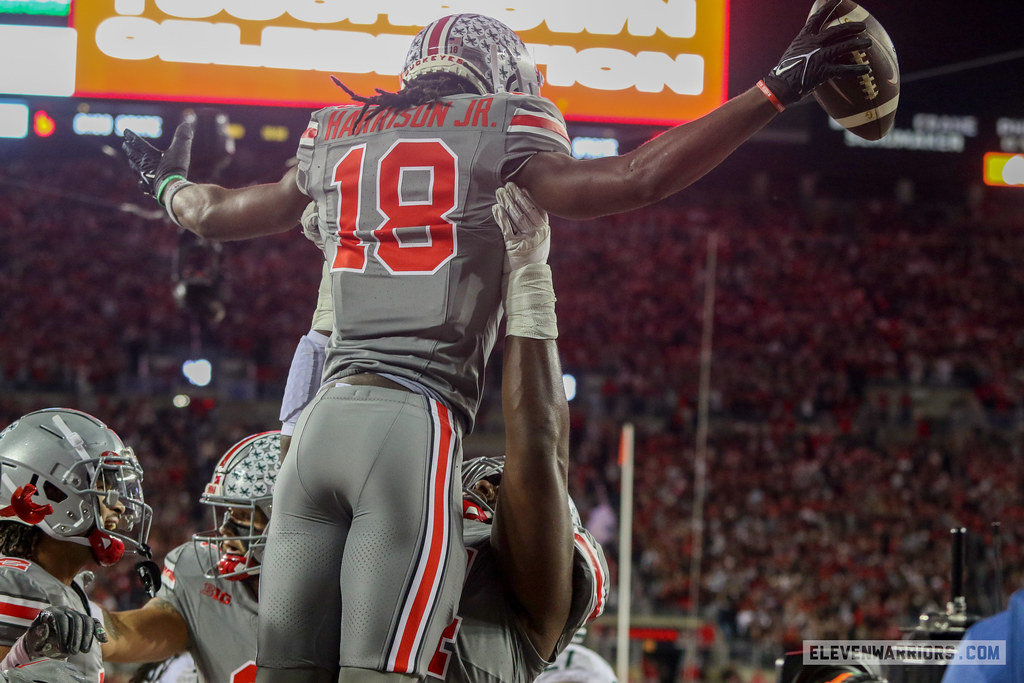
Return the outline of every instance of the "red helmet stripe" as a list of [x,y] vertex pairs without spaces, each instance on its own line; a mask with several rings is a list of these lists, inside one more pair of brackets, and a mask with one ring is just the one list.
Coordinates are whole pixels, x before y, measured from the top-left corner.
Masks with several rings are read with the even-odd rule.
[[448,27],[453,23],[456,17],[452,15],[440,19],[436,21],[434,26],[429,33],[428,39],[424,42],[422,55],[423,57],[442,52],[441,48],[447,40]]

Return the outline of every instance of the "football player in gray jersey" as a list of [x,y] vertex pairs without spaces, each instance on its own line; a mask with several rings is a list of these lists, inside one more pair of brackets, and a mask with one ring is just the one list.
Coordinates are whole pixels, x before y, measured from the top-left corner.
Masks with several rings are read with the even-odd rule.
[[[326,352],[325,387],[301,415],[284,469],[267,551],[274,578],[264,587],[259,651],[260,681],[336,680],[329,671],[340,661],[343,680],[376,679],[373,672],[423,678],[433,656],[431,649],[455,613],[466,558],[461,548],[457,482],[463,433],[472,427],[479,404],[486,362],[495,341],[502,300],[502,239],[491,216],[491,197],[506,181],[515,180],[550,212],[579,220],[654,204],[697,180],[786,108],[833,75],[867,73],[868,65],[844,65],[848,53],[870,46],[861,21],[821,28],[840,0],[829,0],[807,23],[763,81],[702,118],[674,128],[621,157],[581,160],[572,158],[563,117],[553,103],[539,96],[541,77],[520,38],[501,22],[476,14],[453,14],[429,24],[412,40],[398,92],[359,99],[364,105],[330,107],[314,112],[298,146],[299,163],[275,183],[232,189],[187,181],[193,124],[182,122],[165,153],[126,130],[123,147],[143,189],[155,197],[176,224],[211,239],[237,239],[282,232],[295,227],[310,199],[315,202],[332,276],[334,321]],[[290,587],[306,583],[320,587],[318,609],[311,612]],[[288,642],[298,628],[316,652],[299,651]],[[329,643],[341,643],[339,656]]]
[[150,554],[146,545],[152,511],[142,498],[142,471],[134,454],[111,429],[92,416],[76,410],[52,408],[26,414],[0,432],[0,502],[7,504],[0,509],[0,658],[0,668],[11,668],[42,656],[66,656],[69,664],[89,683],[103,681],[102,655],[95,641],[107,638],[97,618],[100,610],[87,599],[79,576],[89,561],[111,567],[127,553]]
[[160,661],[187,651],[191,654],[201,679],[210,683],[252,683],[256,674],[256,641],[259,595],[259,580],[273,493],[281,458],[280,431],[250,435],[230,448],[220,459],[199,501],[212,509],[215,528],[194,535],[192,540],[170,551],[165,558],[161,592],[141,609],[104,614],[109,641],[102,646],[107,661],[132,662]]

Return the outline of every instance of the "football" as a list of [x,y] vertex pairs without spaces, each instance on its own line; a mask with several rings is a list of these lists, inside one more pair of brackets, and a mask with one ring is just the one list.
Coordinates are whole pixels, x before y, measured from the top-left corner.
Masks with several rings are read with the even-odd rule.
[[[850,63],[869,64],[871,71],[861,76],[837,77],[825,82],[813,91],[814,97],[829,116],[851,133],[868,140],[877,140],[886,135],[893,125],[899,100],[900,78],[897,56],[892,41],[884,28],[867,10],[851,0],[842,0],[822,28],[853,21],[864,21],[867,34],[874,42],[870,48],[850,54]],[[826,0],[817,0],[810,11],[812,15]]]

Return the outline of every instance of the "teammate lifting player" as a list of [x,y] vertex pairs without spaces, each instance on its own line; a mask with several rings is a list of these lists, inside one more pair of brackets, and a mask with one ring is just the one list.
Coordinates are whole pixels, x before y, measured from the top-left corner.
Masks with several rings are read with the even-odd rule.
[[[458,614],[437,646],[428,672],[448,681],[529,681],[546,666],[549,654],[561,649],[579,626],[600,614],[607,596],[607,571],[601,549],[570,510],[566,490],[567,444],[565,426],[567,410],[553,341],[513,337],[507,338],[504,410],[509,431],[507,478],[504,459],[482,458],[469,462],[462,475],[463,509],[467,519],[463,538],[471,558]],[[168,553],[162,594],[141,609],[106,615],[110,638],[103,655],[111,661],[159,660],[189,648],[205,680],[235,682],[252,679],[256,637],[253,575],[259,574],[260,533],[270,512],[268,493],[273,488],[279,436],[274,432],[245,438],[221,459],[201,500],[226,507],[222,536],[206,533]],[[507,205],[502,222],[510,249],[509,292],[515,301],[523,273],[515,272],[527,266],[549,278],[545,260],[549,230],[544,214]],[[521,329],[521,313],[512,303],[510,330],[521,335],[538,332]],[[516,201],[511,194],[501,194],[506,202]],[[543,334],[553,338],[553,327]]]

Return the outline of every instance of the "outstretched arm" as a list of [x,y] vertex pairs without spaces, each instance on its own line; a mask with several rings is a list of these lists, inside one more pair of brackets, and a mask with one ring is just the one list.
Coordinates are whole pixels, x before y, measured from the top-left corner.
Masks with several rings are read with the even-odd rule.
[[766,125],[789,105],[798,101],[823,82],[833,77],[866,73],[869,65],[850,63],[849,53],[869,47],[872,41],[864,33],[863,22],[847,22],[825,28],[841,0],[828,0],[808,20],[775,67],[758,84],[699,119],[673,128],[624,156],[581,161],[550,153],[539,153],[529,160],[512,180],[529,191],[540,206],[557,215],[575,219],[591,218],[646,206],[685,188],[717,166],[738,147]]
[[757,88],[751,88],[700,119],[675,127],[631,152],[621,156],[582,160],[563,155],[545,152],[534,155],[512,179],[529,192],[539,205],[554,214],[572,219],[587,219],[647,206],[685,188],[717,166],[738,147],[778,115],[776,108]]
[[214,184],[195,184],[188,180],[194,125],[193,120],[187,119],[178,126],[167,150],[161,152],[130,130],[125,131],[122,147],[133,170],[138,174],[140,188],[166,209],[170,218],[178,225],[206,238],[222,241],[244,239],[279,233],[298,225],[303,210],[310,200],[296,186],[296,169],[290,169],[278,182],[234,189],[225,188]]
[[103,660],[115,662],[147,662],[160,661],[186,650],[189,640],[189,631],[185,619],[171,603],[158,597],[152,599],[142,608],[128,611],[111,613],[104,610],[104,620],[109,641],[102,644]]
[[205,238],[223,241],[245,239],[284,232],[299,225],[301,214],[310,200],[298,188],[295,181],[296,169],[291,169],[276,183],[257,185],[244,188],[230,189],[211,184],[188,185],[175,193],[171,199],[170,211],[181,226]]
[[[506,306],[508,316],[502,387],[502,403],[506,432],[506,459],[493,523],[492,542],[507,584],[523,608],[530,637],[538,652],[550,658],[568,619],[571,604],[573,539],[567,492],[568,445],[568,411],[555,337],[554,296],[546,260],[548,227],[545,215],[538,213],[529,221],[531,205],[524,213],[513,209],[515,226],[522,231],[515,235],[510,221],[499,218],[511,259]],[[496,207],[496,218],[503,209]]]

